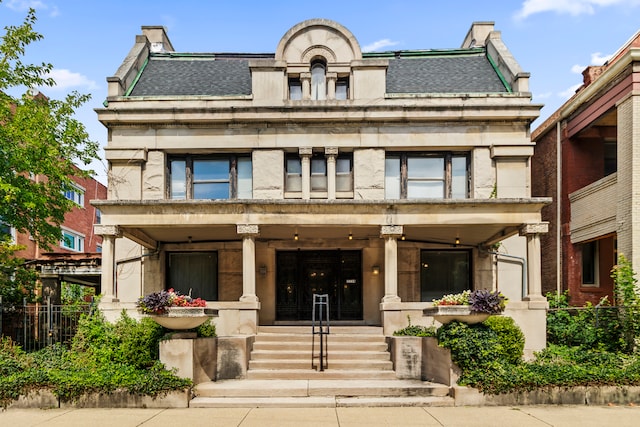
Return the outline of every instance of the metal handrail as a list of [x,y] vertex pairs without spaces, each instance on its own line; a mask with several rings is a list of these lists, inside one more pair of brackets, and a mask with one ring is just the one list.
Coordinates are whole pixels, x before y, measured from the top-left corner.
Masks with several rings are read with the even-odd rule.
[[[315,356],[315,336],[319,335],[320,346],[319,357],[319,370],[323,371],[328,365],[327,359],[328,351],[324,336],[330,334],[329,313],[329,299],[328,294],[313,294],[312,327],[312,346],[311,359],[312,369],[318,370],[318,368],[314,362]],[[316,320],[316,313],[318,314],[318,318]]]

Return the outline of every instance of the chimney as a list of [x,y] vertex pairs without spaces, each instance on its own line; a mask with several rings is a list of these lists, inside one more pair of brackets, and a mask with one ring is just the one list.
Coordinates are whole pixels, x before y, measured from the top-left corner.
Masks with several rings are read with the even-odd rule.
[[589,66],[582,72],[583,78],[583,87],[587,87],[597,79],[601,75],[604,70],[605,66]]
[[460,48],[465,48],[482,47],[486,45],[486,40],[490,33],[494,31],[494,21],[487,21],[483,22],[473,22],[471,27],[466,36]]
[[173,52],[174,49],[167,35],[166,28],[163,26],[141,26],[143,34],[149,42],[151,52]]

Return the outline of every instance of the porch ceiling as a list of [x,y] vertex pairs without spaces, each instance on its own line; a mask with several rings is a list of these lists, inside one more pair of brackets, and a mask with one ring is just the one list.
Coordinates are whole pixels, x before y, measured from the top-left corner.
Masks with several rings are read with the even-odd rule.
[[380,225],[403,225],[406,241],[453,244],[458,236],[462,245],[489,244],[515,234],[521,224],[541,222],[540,209],[551,201],[548,197],[527,199],[493,199],[452,201],[442,200],[417,201],[409,200],[386,202],[327,200],[319,201],[183,201],[92,201],[102,211],[102,225],[118,225],[126,236],[151,248],[159,243],[239,241],[236,224],[259,224],[258,240],[277,240],[294,242],[293,237],[297,232],[300,242],[330,241],[339,246],[360,245],[363,240],[380,238]]

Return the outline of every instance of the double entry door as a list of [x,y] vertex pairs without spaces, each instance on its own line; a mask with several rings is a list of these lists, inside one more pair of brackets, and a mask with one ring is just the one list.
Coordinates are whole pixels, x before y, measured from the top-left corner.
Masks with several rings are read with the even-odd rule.
[[313,301],[313,294],[329,294],[329,316],[331,321],[338,320],[362,320],[363,316],[362,291],[362,278],[361,251],[326,250],[304,251],[297,251],[282,251],[277,253],[276,304],[276,317],[278,321],[304,321],[312,319]]

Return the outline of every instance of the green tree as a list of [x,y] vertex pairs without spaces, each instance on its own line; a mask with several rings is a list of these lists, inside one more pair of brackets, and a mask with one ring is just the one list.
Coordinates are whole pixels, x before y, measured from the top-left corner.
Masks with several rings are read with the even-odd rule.
[[6,308],[21,304],[25,297],[29,303],[35,299],[35,289],[37,274],[35,270],[25,266],[22,259],[15,257],[15,252],[23,248],[12,243],[6,235],[0,237],[0,296],[2,299],[2,305]]
[[[0,220],[21,232],[28,233],[40,244],[45,247],[55,244],[61,239],[60,226],[64,220],[65,213],[71,210],[73,202],[65,198],[63,190],[71,188],[71,176],[87,176],[91,173],[80,170],[74,165],[81,164],[87,165],[97,157],[98,143],[90,140],[84,125],[74,118],[75,110],[89,100],[89,96],[73,92],[61,100],[55,100],[38,93],[36,88],[55,86],[55,82],[50,76],[53,66],[48,63],[34,64],[24,63],[22,59],[29,44],[44,37],[33,29],[36,19],[35,10],[31,9],[20,26],[4,26],[4,34],[0,39]],[[17,97],[11,93],[23,93]]]

